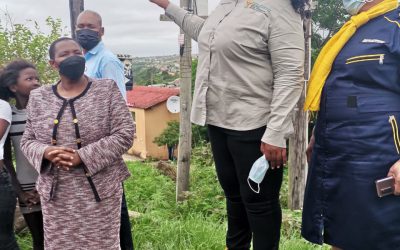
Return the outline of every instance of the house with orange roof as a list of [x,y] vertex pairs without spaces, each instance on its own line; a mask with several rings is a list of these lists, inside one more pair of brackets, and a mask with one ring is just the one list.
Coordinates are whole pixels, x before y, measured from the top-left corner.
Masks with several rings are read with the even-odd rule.
[[127,91],[127,104],[131,112],[136,125],[136,132],[133,147],[127,152],[145,159],[149,157],[163,160],[168,159],[168,151],[167,146],[159,146],[153,142],[155,138],[161,134],[166,129],[168,121],[179,120],[179,113],[171,113],[167,108],[167,100],[172,96],[179,96],[180,90],[177,88],[151,87],[147,86],[134,86],[132,90]]

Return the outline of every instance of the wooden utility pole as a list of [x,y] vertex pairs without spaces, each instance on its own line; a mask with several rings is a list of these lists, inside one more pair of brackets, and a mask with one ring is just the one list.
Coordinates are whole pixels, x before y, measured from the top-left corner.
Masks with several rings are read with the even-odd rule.
[[[192,59],[191,54],[192,50],[191,45],[191,37],[185,35],[183,30],[180,31],[181,38],[183,37],[182,41],[180,41],[180,130],[178,152],[178,165],[176,191],[176,201],[182,201],[188,198],[186,194],[189,190],[190,164],[191,148],[192,147],[191,142],[192,138],[190,116],[191,106],[192,64]],[[197,3],[197,0],[180,0],[180,7],[193,12],[197,15],[205,19],[207,18],[208,12],[208,2]],[[165,15],[160,15],[160,21],[173,21]]]
[[308,142],[308,113],[303,111],[303,107],[305,99],[307,83],[310,75],[311,61],[311,43],[312,27],[311,12],[312,8],[309,8],[306,12],[303,22],[304,33],[305,37],[305,69],[304,74],[305,82],[302,94],[297,104],[293,121],[294,127],[294,136],[289,141],[289,200],[288,205],[290,209],[295,210],[301,209],[303,205],[304,194],[308,169],[306,154],[305,154]]
[[[178,166],[177,173],[176,196],[176,201],[183,201],[186,197],[185,193],[189,190],[190,164],[191,148],[191,136],[192,138],[190,116],[191,106],[191,88],[192,76],[191,37],[185,35],[182,29],[181,33],[184,37],[184,41],[182,45],[181,43],[180,64],[180,131],[178,153]],[[180,5],[182,8],[189,9],[190,3],[191,0],[180,0]]]
[[76,38],[75,30],[76,26],[76,21],[78,16],[84,9],[84,0],[69,0],[70,15],[71,27],[71,32],[72,38]]

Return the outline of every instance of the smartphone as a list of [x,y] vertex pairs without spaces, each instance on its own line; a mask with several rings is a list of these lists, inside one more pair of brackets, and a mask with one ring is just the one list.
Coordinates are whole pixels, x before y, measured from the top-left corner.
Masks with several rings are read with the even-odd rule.
[[395,186],[395,180],[393,176],[389,176],[391,177],[388,177],[381,179],[375,181],[376,185],[377,193],[379,197],[383,197],[389,195],[394,194]]

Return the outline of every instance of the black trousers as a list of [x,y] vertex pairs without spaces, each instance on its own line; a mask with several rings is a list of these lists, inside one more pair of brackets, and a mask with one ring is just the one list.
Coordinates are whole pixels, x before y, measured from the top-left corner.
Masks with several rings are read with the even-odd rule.
[[37,211],[32,213],[24,214],[23,215],[31,234],[33,243],[33,250],[43,250],[44,248],[44,239],[43,218],[42,213],[41,211]]
[[260,148],[262,135],[265,131],[265,127],[248,131],[237,131],[225,129],[209,125],[208,130],[219,181],[225,193],[228,219],[228,227],[226,239],[226,244],[229,250],[246,250],[250,249],[251,240],[253,240],[253,250],[274,250],[279,248],[280,232],[282,214],[279,199],[279,194],[282,182],[283,174],[282,168],[273,170],[269,169],[266,174],[264,179],[260,186],[260,193],[258,194],[252,191],[248,185],[247,178],[253,163],[262,155]]
[[134,250],[131,228],[131,227],[128,210],[125,195],[125,193],[123,193],[121,209],[121,216],[120,237],[120,242],[121,250]]
[[14,216],[16,205],[16,195],[14,191],[12,186],[10,177],[4,166],[0,166],[0,250],[19,250],[16,240],[14,232]]

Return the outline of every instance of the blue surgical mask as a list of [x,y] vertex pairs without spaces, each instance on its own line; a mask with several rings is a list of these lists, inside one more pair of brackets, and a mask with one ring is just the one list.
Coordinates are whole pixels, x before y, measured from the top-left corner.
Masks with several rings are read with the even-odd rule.
[[374,1],[375,0],[343,0],[343,4],[346,11],[351,15],[357,15],[360,10],[366,3]]
[[[247,180],[248,182],[249,187],[256,193],[260,193],[260,183],[262,182],[269,167],[268,161],[266,159],[264,155],[261,156],[261,157],[254,162],[251,169]],[[255,183],[257,184],[258,189],[256,190],[255,191],[250,182],[250,180]]]

